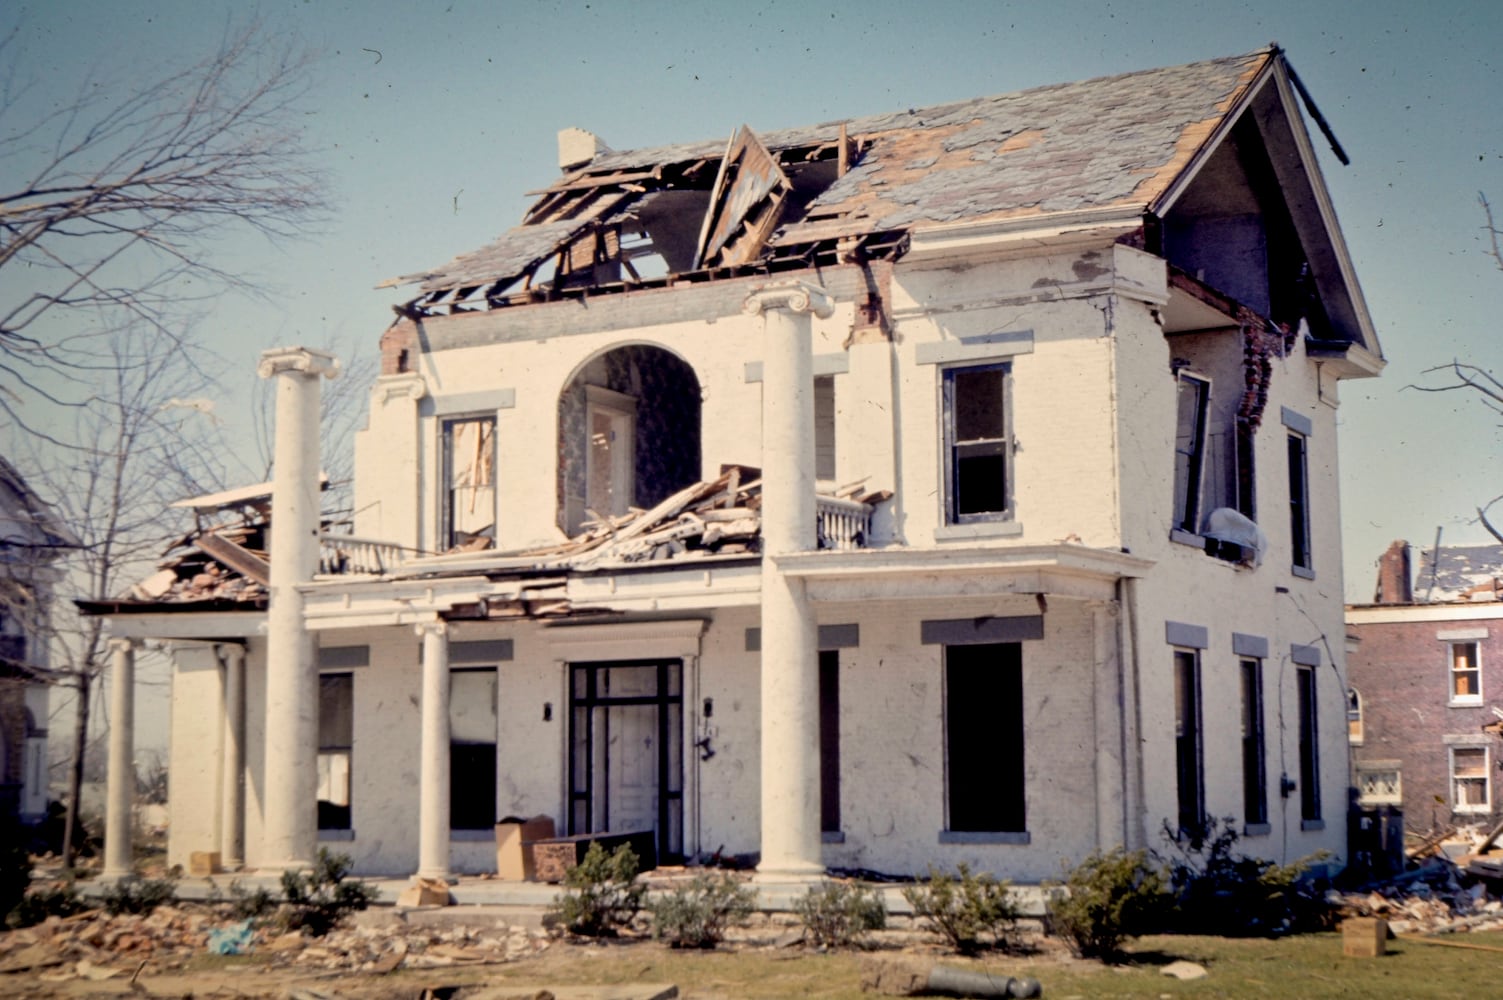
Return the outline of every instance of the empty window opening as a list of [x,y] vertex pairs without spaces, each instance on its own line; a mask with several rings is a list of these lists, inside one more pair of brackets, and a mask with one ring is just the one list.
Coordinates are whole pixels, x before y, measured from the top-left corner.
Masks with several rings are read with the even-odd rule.
[[1023,696],[1022,644],[1014,642],[952,646],[944,647],[947,805],[947,829],[959,832],[1027,832],[1024,763],[1025,750]]
[[1266,784],[1264,720],[1262,685],[1262,663],[1255,659],[1243,659],[1240,664],[1241,680],[1241,724],[1244,821],[1248,824],[1268,823]]
[[1205,459],[1207,410],[1210,393],[1210,383],[1202,378],[1181,371],[1177,380],[1177,408],[1175,445],[1174,510],[1174,523],[1177,528],[1192,533],[1199,532],[1202,475]]
[[490,830],[496,821],[497,781],[497,670],[493,668],[451,670],[450,677],[450,828],[456,830]]
[[1011,439],[1007,392],[1009,368],[1006,364],[947,369],[943,373],[947,522],[952,523],[1003,519],[1011,516]]
[[839,682],[840,665],[838,650],[820,651],[819,658],[819,725],[821,777],[821,832],[841,832],[840,799],[840,717]]
[[1453,791],[1453,810],[1458,813],[1487,813],[1491,811],[1488,760],[1488,750],[1484,747],[1451,747],[1451,775]]
[[351,781],[353,734],[353,673],[319,675],[319,747],[317,759],[317,821],[319,830],[348,830],[352,828]]
[[1289,433],[1288,439],[1289,503],[1292,566],[1306,570],[1312,569],[1310,526],[1307,441],[1303,434]]
[[489,547],[495,545],[495,418],[491,416],[444,420],[442,450],[444,494],[443,501],[440,547],[445,550],[461,546]]
[[1297,667],[1299,734],[1299,778],[1302,821],[1317,821],[1321,819],[1318,742],[1316,672],[1312,667]]
[[1449,644],[1450,700],[1451,704],[1480,704],[1482,700],[1479,646],[1477,642],[1457,642]]
[[1196,840],[1204,833],[1206,819],[1203,758],[1200,673],[1199,654],[1193,650],[1174,650],[1176,766],[1178,811],[1177,820],[1180,834]]

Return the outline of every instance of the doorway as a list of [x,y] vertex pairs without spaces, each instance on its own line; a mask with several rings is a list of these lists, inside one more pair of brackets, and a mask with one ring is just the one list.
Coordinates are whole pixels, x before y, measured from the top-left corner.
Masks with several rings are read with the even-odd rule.
[[569,778],[570,795],[568,834],[655,832],[659,862],[681,860],[683,819],[682,660],[571,663],[571,720]]

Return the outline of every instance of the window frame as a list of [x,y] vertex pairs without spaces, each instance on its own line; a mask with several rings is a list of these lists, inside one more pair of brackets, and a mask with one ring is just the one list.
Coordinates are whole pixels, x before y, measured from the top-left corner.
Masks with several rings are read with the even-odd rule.
[[[940,842],[1028,842],[1028,808],[1026,780],[1026,692],[1022,641],[944,644],[942,654],[944,712],[943,721],[944,756],[944,830]],[[961,759],[969,752],[985,758],[985,766],[995,772],[1004,762],[1008,765],[1008,786],[992,785],[985,794],[967,779],[984,764],[967,758],[962,775]],[[961,696],[975,692],[955,692],[958,677],[970,672],[967,682],[993,687],[995,694],[1013,694],[1012,705],[996,700]],[[977,712],[985,713],[987,729],[984,733],[966,726]],[[972,680],[984,672],[1007,671],[1010,676]],[[972,658],[985,657],[989,651],[997,657],[996,663],[979,664]],[[990,804],[978,807],[978,797],[988,799]],[[977,752],[984,742],[987,753]]]
[[[320,766],[325,758],[344,758],[344,797],[346,801],[342,807],[332,799],[319,798],[315,792],[316,803],[321,806],[326,801],[330,803],[330,809],[317,808],[316,830],[321,834],[353,831],[353,753],[355,712],[354,707],[354,672],[347,670],[327,670],[318,672],[319,686],[319,717],[316,758]],[[349,717],[345,726],[349,732],[348,743],[331,740],[324,731],[324,685],[326,681],[342,681],[348,685],[348,696],[344,701]]]
[[[1484,702],[1482,687],[1481,643],[1476,640],[1454,640],[1446,643],[1448,706],[1455,707],[1480,707]],[[1475,693],[1459,694],[1457,688],[1458,680],[1465,674],[1472,675],[1476,689]],[[1472,660],[1470,666],[1458,668],[1458,652],[1466,647],[1470,647],[1472,651]]]
[[[1472,815],[1489,815],[1492,811],[1492,785],[1491,772],[1492,762],[1490,748],[1485,745],[1453,745],[1448,748],[1448,773],[1452,813]],[[1468,754],[1481,754],[1481,765],[1476,775],[1457,776],[1457,758],[1458,752]],[[1480,781],[1483,792],[1483,802],[1474,804],[1463,803],[1459,791],[1459,781]]]
[[[462,424],[471,423],[489,425],[490,473],[488,485],[462,487],[479,492],[488,489],[490,494],[490,537],[493,548],[499,545],[499,518],[497,514],[498,484],[497,468],[498,454],[498,421],[495,411],[477,413],[446,415],[439,418],[439,511],[437,539],[439,552],[448,551],[460,543],[456,537],[455,501],[460,489],[454,482],[454,428]],[[479,536],[485,532],[472,533]]]
[[1365,717],[1362,697],[1359,689],[1354,686],[1349,686],[1347,690],[1347,706],[1348,744],[1352,746],[1362,746],[1365,742]]
[[1178,834],[1198,841],[1205,829],[1207,821],[1205,784],[1202,673],[1200,648],[1176,646],[1172,648],[1173,675],[1175,760]]
[[1287,427],[1286,447],[1288,464],[1290,532],[1290,555],[1291,569],[1296,575],[1309,576],[1314,573],[1310,511],[1309,452],[1309,435]]
[[[1011,361],[945,365],[940,368],[940,399],[943,479],[942,483],[943,525],[961,525],[1014,521],[1016,517],[1014,458],[1016,440],[1012,409],[1013,385]],[[960,441],[956,437],[956,380],[958,376],[977,374],[994,370],[1001,374],[1002,437]],[[1003,506],[1001,510],[960,512],[959,462],[957,456],[962,448],[974,452],[966,458],[994,454],[1002,458],[1002,486]]]
[[[448,825],[451,832],[459,831],[492,830],[497,819],[498,796],[497,791],[500,674],[499,665],[477,664],[455,666],[451,663],[448,680],[450,687],[449,711],[450,805]],[[456,702],[453,691],[456,676],[489,674],[491,678],[491,716],[493,727],[489,740],[456,739],[454,720]],[[477,810],[472,787],[465,786],[470,795],[460,796],[459,780],[462,776],[456,760],[484,756],[484,748],[488,748],[490,762],[489,819],[476,820],[468,814]],[[483,806],[486,798],[482,795],[479,805]]]
[[1297,699],[1299,784],[1302,824],[1322,823],[1318,721],[1318,674],[1316,666],[1296,665],[1296,695]]
[[[1176,372],[1175,424],[1172,525],[1174,529],[1198,536],[1201,532],[1201,509],[1204,493],[1205,465],[1212,381],[1207,377],[1182,369]],[[1187,452],[1181,448],[1179,435],[1185,388],[1188,384],[1195,386],[1193,401],[1196,409],[1193,415],[1193,439]]]
[[1239,658],[1239,679],[1241,686],[1241,737],[1244,823],[1250,826],[1267,824],[1269,820],[1267,788],[1266,738],[1262,659],[1244,656]]
[[636,502],[636,469],[638,402],[636,397],[596,385],[585,384],[585,456],[584,505],[586,510],[593,509],[591,491],[597,469],[598,458],[593,442],[595,418],[600,415],[609,420],[614,438],[610,448],[610,468],[607,472],[612,502],[609,509],[595,511],[603,517],[615,517],[626,513]]

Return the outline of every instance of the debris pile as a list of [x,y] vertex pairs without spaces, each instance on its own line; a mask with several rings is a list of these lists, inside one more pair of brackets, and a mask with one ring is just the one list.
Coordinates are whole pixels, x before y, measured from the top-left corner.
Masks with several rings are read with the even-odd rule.
[[1503,929],[1503,900],[1489,893],[1486,883],[1470,880],[1451,860],[1436,856],[1419,868],[1387,881],[1367,887],[1363,891],[1329,893],[1327,898],[1343,916],[1368,916],[1385,918],[1394,934],[1432,934]]
[[[224,907],[162,906],[149,915],[111,915],[97,908],[65,918],[54,916],[35,926],[0,934],[0,973],[31,973],[46,981],[126,979],[183,968],[191,959],[209,952],[212,935],[237,922]],[[261,956],[269,965],[333,971],[386,973],[397,969],[511,962],[536,954],[549,946],[548,933],[517,927],[410,927],[394,921],[378,926],[364,925],[338,929],[319,939],[297,933],[280,934],[270,926],[252,929],[246,952]]]

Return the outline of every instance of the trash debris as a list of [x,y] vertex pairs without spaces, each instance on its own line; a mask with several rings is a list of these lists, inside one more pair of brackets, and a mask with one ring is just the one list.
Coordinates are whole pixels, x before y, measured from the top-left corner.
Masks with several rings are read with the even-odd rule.
[[1169,976],[1183,981],[1196,980],[1207,977],[1209,973],[1205,967],[1196,963],[1183,960],[1178,960],[1165,966],[1160,970],[1162,975]]
[[210,930],[208,937],[208,949],[211,955],[239,955],[249,952],[253,939],[252,920],[244,920],[238,923]]

